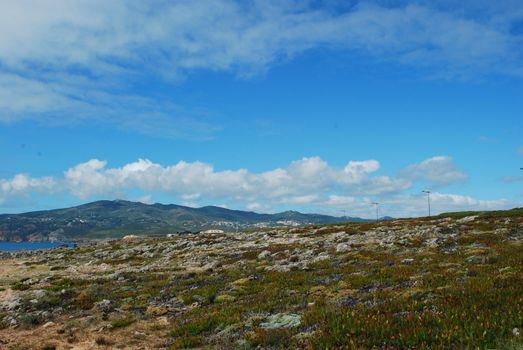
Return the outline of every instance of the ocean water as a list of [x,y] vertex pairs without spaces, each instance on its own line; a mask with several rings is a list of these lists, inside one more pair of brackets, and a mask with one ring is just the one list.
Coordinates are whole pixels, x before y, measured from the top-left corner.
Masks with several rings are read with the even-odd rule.
[[0,242],[0,251],[20,251],[29,250],[50,249],[55,248],[61,246],[65,244],[72,248],[73,243],[67,242]]

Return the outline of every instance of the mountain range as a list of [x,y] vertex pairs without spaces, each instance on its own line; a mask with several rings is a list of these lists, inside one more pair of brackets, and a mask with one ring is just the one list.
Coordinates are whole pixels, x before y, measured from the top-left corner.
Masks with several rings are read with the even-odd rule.
[[195,232],[211,229],[220,229],[226,231],[255,228],[285,226],[297,226],[311,224],[330,224],[340,222],[360,222],[369,220],[353,217],[338,217],[316,214],[305,214],[295,211],[289,211],[273,214],[262,214],[248,211],[232,210],[220,207],[210,206],[195,208],[172,204],[147,204],[122,200],[103,200],[68,208],[40,211],[17,214],[0,214],[0,241],[51,241],[114,238],[130,234],[141,235],[149,235],[188,232]]

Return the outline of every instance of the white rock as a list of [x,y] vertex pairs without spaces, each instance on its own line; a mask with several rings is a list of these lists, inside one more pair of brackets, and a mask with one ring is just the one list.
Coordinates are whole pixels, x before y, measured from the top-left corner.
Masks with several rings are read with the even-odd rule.
[[46,323],[41,327],[45,329],[46,328],[48,328],[54,326],[55,324],[55,323],[51,321]]
[[33,297],[36,299],[40,299],[44,298],[47,294],[48,293],[44,290],[40,290],[42,289],[33,291]]
[[21,304],[21,303],[20,299],[15,299],[11,300],[5,301],[2,303],[0,303],[0,309],[3,309],[8,311],[12,311],[19,307]]
[[478,216],[468,216],[457,220],[456,222],[461,223],[465,223],[470,222],[475,220]]
[[336,247],[336,252],[338,253],[342,252],[346,252],[350,250],[350,245],[349,245],[345,243],[338,243]]
[[266,321],[260,324],[261,328],[270,330],[272,329],[289,328],[293,328],[299,326],[301,322],[301,316],[296,314],[285,314],[281,313],[281,314],[272,315],[267,317]]
[[331,257],[327,254],[329,253],[322,252],[312,260],[313,263],[322,261],[327,260]]
[[225,232],[223,230],[215,229],[211,229],[209,230],[208,230],[200,232],[200,233],[205,234],[220,234]]
[[135,240],[139,238],[138,236],[134,235],[127,235],[123,237],[122,236],[122,240]]
[[258,259],[263,260],[271,260],[272,256],[270,251],[266,250],[264,250],[258,255]]

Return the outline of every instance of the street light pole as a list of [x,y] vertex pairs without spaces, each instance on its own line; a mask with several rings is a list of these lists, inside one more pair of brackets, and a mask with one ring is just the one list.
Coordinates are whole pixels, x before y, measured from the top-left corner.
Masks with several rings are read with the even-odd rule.
[[378,202],[374,202],[371,204],[375,205],[376,211],[376,222],[380,221],[379,220],[379,204]]
[[431,204],[430,197],[431,191],[429,190],[423,190],[422,192],[427,194],[428,208],[428,213],[429,215],[427,216],[431,217]]

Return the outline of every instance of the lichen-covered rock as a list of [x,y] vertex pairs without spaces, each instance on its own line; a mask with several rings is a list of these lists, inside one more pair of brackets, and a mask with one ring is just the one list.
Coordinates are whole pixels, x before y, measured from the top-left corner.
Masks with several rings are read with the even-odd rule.
[[465,259],[468,263],[481,265],[482,264],[489,264],[492,262],[493,258],[489,256],[485,255],[473,255],[471,256],[470,256]]
[[271,252],[267,250],[262,251],[257,257],[260,260],[271,260],[272,258]]
[[169,309],[167,307],[163,306],[149,305],[146,311],[146,314],[149,316],[161,316],[166,315],[169,311]]
[[338,243],[336,247],[336,252],[338,253],[350,251],[351,248],[349,244],[345,243]]
[[282,313],[278,314],[272,315],[266,318],[265,322],[261,323],[260,326],[261,328],[269,330],[272,329],[287,328],[291,328],[298,327],[301,322],[301,316],[296,314],[289,314]]
[[106,313],[110,312],[114,310],[114,304],[109,300],[105,299],[98,302],[95,302],[93,308],[98,311]]

